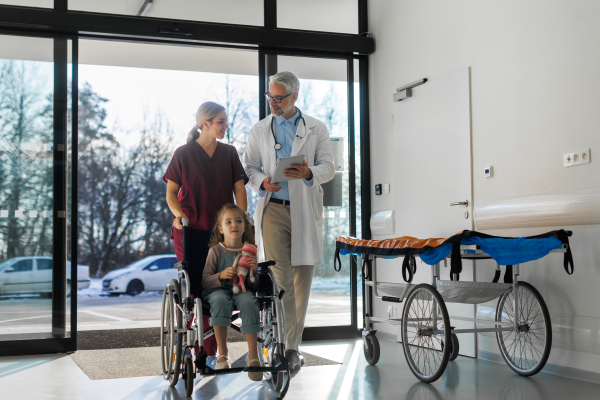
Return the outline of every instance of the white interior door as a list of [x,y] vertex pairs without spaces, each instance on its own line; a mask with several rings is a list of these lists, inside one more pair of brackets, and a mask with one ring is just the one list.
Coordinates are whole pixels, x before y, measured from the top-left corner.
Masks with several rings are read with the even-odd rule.
[[[472,229],[471,205],[472,201],[471,156],[470,69],[465,68],[440,78],[430,80],[424,84],[414,88],[412,97],[399,102],[394,102],[394,142],[396,157],[394,188],[396,220],[396,236],[431,237],[445,238],[465,229]],[[475,334],[459,334],[460,354],[474,357],[476,353]],[[448,314],[474,318],[474,305],[447,303]],[[416,283],[432,283],[431,267],[417,260],[417,273],[414,279]],[[464,261],[460,280],[473,280],[473,266],[471,261]],[[451,325],[457,328],[473,328],[473,323],[453,320]],[[441,268],[442,279],[449,279],[449,261],[448,268]],[[450,206],[450,203],[468,201],[468,206]]]

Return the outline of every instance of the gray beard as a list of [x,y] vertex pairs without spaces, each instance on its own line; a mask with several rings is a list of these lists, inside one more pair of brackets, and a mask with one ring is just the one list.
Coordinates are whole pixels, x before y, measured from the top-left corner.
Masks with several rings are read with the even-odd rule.
[[271,113],[275,116],[281,116],[285,114],[291,110],[293,106],[293,105],[287,109],[280,108],[280,111],[275,113],[271,107]]

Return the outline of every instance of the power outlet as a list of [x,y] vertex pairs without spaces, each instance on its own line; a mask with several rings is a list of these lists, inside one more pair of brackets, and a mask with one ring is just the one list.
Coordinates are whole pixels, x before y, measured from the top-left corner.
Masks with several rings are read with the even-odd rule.
[[569,167],[578,165],[587,164],[591,162],[591,149],[586,149],[588,150],[583,150],[570,153],[563,154],[563,163],[564,167]]

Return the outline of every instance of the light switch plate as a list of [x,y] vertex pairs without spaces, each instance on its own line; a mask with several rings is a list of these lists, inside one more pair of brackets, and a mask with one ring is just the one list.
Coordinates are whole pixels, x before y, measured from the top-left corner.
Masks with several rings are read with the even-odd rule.
[[384,184],[384,193],[390,193],[390,185],[391,184],[388,183]]
[[490,178],[493,177],[493,166],[488,166],[484,168],[484,174],[486,178]]

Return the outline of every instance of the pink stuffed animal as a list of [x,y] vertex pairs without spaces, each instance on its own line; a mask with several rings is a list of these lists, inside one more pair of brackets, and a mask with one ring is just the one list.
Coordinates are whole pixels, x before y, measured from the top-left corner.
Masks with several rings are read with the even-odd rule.
[[241,288],[242,292],[246,294],[246,289],[244,283],[245,278],[249,273],[251,282],[255,282],[254,273],[253,269],[248,262],[248,256],[256,256],[257,252],[257,246],[252,244],[246,243],[242,249],[242,255],[238,255],[235,260],[233,266],[236,267],[236,274],[233,281],[233,293],[235,294],[239,293]]

